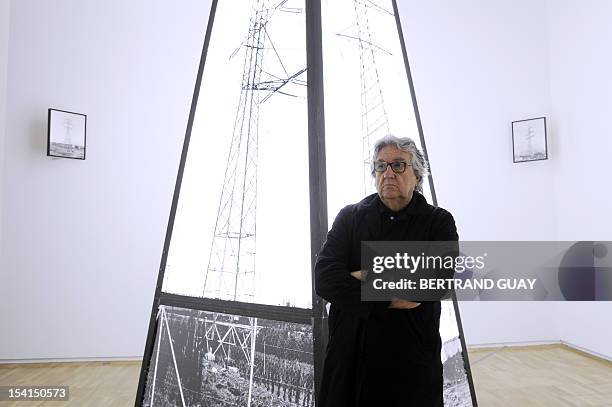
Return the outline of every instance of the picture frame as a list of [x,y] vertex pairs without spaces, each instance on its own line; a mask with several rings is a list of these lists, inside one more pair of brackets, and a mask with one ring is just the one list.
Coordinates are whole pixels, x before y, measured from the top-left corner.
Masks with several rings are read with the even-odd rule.
[[544,160],[548,160],[547,140],[546,117],[538,117],[536,118],[514,121],[512,123],[513,162],[515,163]]
[[47,156],[56,157],[85,160],[86,156],[86,129],[87,115],[58,109],[48,108]]

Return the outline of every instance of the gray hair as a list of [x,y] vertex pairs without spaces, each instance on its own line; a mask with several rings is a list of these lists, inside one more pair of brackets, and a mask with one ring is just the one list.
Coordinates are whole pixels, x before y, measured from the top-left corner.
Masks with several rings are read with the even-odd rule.
[[376,160],[379,152],[385,147],[390,146],[411,154],[411,163],[413,171],[418,178],[416,189],[417,191],[422,192],[423,179],[429,175],[429,165],[422,152],[418,148],[413,140],[407,137],[399,138],[390,134],[388,134],[380,139],[375,143],[373,155],[371,163],[371,173],[373,177],[375,173],[374,168],[374,163]]

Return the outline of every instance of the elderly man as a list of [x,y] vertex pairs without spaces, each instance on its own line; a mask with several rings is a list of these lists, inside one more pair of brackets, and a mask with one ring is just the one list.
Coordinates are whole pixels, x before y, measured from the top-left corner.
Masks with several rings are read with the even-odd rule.
[[440,357],[441,343],[439,332],[440,302],[413,302],[397,299],[384,302],[361,302],[360,279],[364,278],[360,265],[360,241],[457,241],[458,237],[453,217],[448,211],[429,205],[421,193],[423,180],[428,173],[428,164],[412,139],[387,135],[375,144],[372,167],[377,193],[368,196],[358,203],[346,206],[338,214],[317,259],[315,267],[315,288],[318,295],[331,303],[329,318],[329,337],[318,407],[443,407],[443,389],[442,366]]

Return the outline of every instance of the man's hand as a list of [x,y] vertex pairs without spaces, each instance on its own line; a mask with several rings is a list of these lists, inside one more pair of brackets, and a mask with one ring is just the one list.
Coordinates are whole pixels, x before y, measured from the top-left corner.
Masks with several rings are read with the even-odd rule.
[[391,298],[391,304],[387,307],[389,308],[402,309],[410,309],[415,308],[421,305],[421,303],[404,300],[395,298]]
[[351,276],[361,281],[364,281],[365,279],[365,272],[364,274],[363,270],[358,270],[356,271],[350,272]]

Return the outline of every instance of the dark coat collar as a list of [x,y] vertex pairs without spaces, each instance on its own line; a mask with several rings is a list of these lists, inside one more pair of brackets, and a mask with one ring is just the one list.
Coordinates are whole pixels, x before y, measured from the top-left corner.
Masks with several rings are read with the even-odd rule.
[[414,191],[412,199],[406,207],[399,211],[395,212],[388,208],[382,201],[377,193],[369,195],[357,204],[357,211],[373,211],[380,215],[385,213],[394,214],[399,217],[403,217],[408,214],[429,213],[433,207],[427,203],[427,201],[423,195],[417,191]]
[[429,205],[424,196],[420,193],[414,190],[413,196],[410,202],[405,208],[398,212],[394,212],[385,206],[377,193],[368,196],[357,204],[357,219],[359,223],[365,224],[368,231],[368,239],[375,239],[380,233],[382,225],[381,221],[385,214],[395,214],[398,220],[405,218],[410,215],[421,214],[428,214],[432,212],[433,206]]

